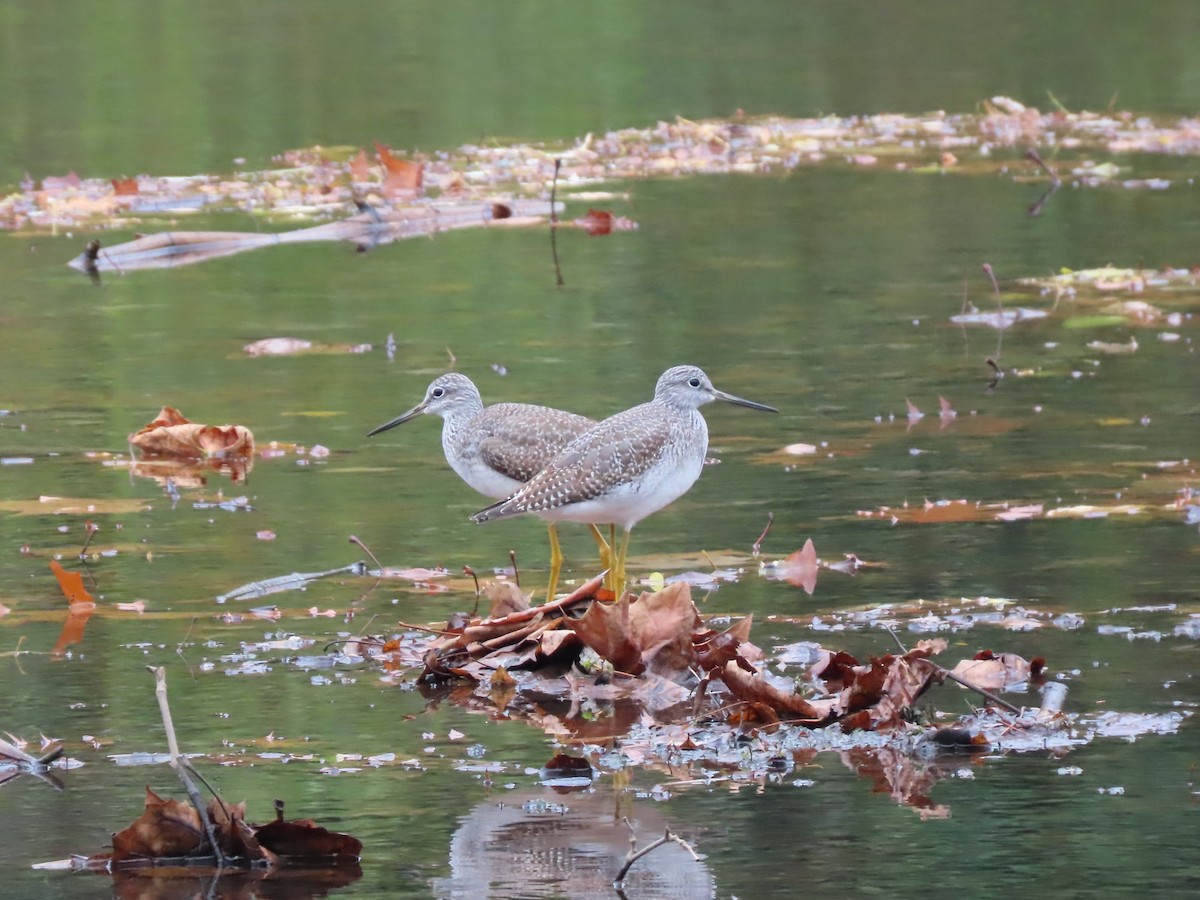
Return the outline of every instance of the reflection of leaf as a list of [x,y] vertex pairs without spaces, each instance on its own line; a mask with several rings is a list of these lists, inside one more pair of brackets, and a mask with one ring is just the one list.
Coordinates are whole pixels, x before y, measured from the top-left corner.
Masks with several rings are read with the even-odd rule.
[[253,457],[237,458],[186,459],[182,458],[156,458],[151,461],[139,460],[130,464],[130,472],[133,476],[151,479],[165,486],[168,480],[177,488],[204,487],[207,483],[207,476],[211,474],[228,476],[234,484],[244,483],[253,468]]
[[84,586],[81,573],[66,571],[56,560],[50,560],[50,567],[69,603],[69,614],[64,622],[55,645],[51,652],[54,657],[60,657],[68,646],[82,642],[87,622],[95,609],[94,599]]
[[164,406],[156,419],[129,436],[130,443],[146,454],[189,458],[232,457],[251,457],[254,453],[254,438],[249,429],[240,425],[213,426],[193,423],[172,407]]

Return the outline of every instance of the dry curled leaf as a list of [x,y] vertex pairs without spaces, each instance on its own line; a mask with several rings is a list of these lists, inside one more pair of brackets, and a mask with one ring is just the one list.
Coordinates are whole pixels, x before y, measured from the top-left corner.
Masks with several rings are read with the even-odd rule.
[[648,669],[666,677],[686,672],[694,662],[695,652],[692,642],[692,634],[699,624],[699,615],[691,598],[690,586],[680,581],[658,592],[645,594],[632,601],[627,594],[614,604],[592,602],[583,618],[568,622],[583,641],[620,671],[636,675]]
[[164,406],[156,419],[129,436],[130,443],[145,454],[201,459],[220,457],[252,457],[255,449],[253,433],[243,425],[210,426],[192,422],[172,407]]
[[201,844],[203,831],[199,816],[194,808],[188,803],[160,797],[147,787],[143,814],[126,828],[112,836],[113,862],[136,858],[156,858],[185,856],[197,850]]

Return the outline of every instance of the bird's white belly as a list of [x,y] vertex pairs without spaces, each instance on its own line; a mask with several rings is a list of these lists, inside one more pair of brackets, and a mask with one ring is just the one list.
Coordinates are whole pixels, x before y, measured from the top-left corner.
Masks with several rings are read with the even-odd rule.
[[476,458],[464,461],[453,461],[448,458],[452,467],[462,480],[479,493],[494,499],[505,499],[522,487],[522,483],[490,468]]
[[596,524],[617,524],[629,530],[640,520],[665,507],[688,491],[703,470],[703,452],[694,460],[665,460],[645,473],[636,482],[619,484],[597,498],[571,504],[541,513],[541,517],[549,520]]

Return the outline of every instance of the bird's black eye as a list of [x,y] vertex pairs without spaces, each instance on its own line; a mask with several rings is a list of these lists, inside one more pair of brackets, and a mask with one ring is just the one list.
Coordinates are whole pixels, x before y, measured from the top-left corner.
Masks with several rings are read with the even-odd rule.
[[697,377],[693,377],[688,380],[688,385],[694,388],[699,388],[701,385],[701,380]]
[[445,389],[441,387],[436,387],[438,388],[434,388],[431,394],[434,398],[439,398],[443,397],[445,393]]

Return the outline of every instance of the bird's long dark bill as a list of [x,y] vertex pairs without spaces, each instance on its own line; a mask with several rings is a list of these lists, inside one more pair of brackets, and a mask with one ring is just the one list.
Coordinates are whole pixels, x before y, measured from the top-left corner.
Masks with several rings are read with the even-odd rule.
[[724,392],[714,390],[714,398],[749,408],[768,412],[779,413],[776,408],[732,395]]
[[368,432],[366,436],[370,437],[395,427],[407,421],[424,412],[425,407],[424,404],[419,404],[401,415],[383,424]]

